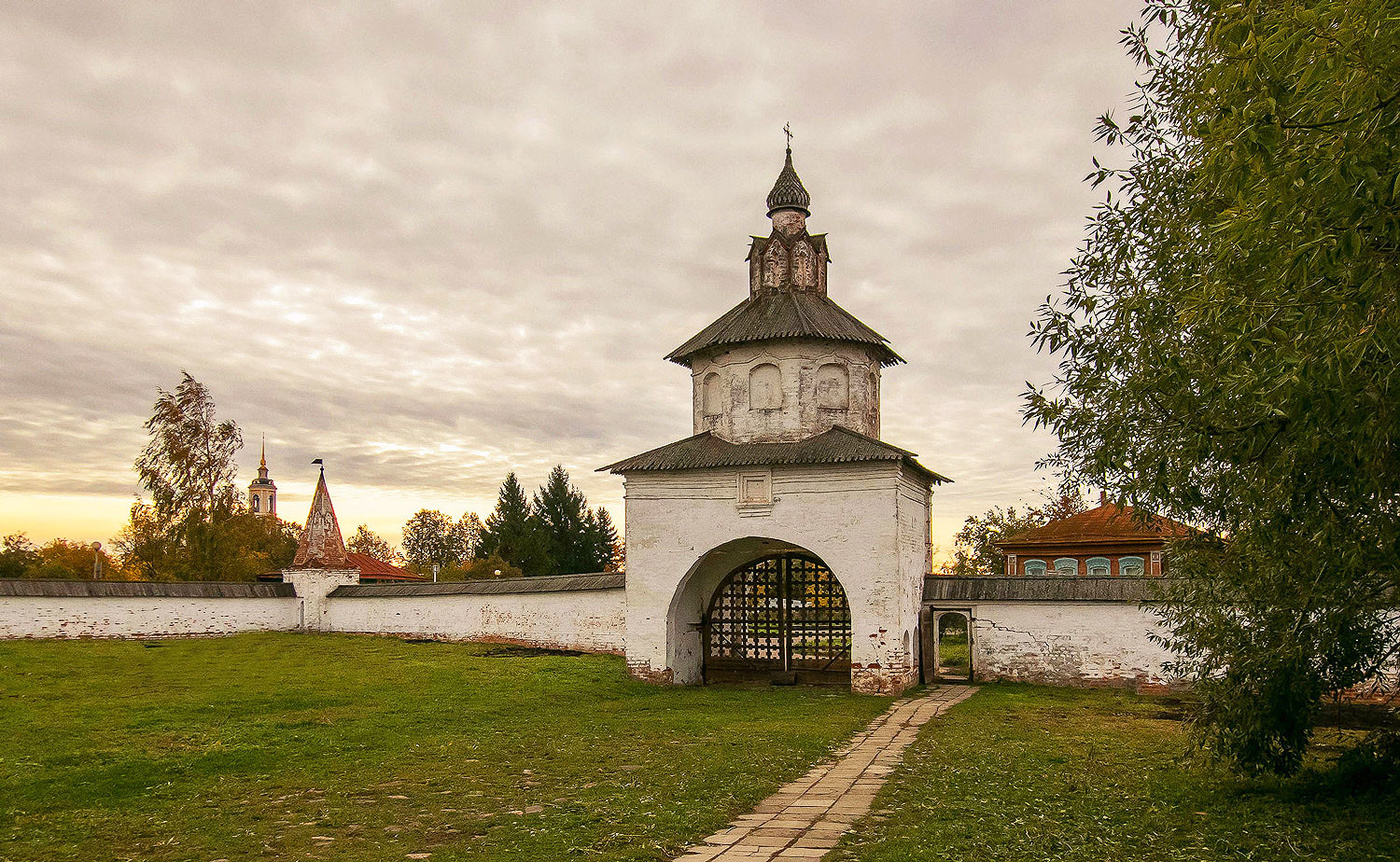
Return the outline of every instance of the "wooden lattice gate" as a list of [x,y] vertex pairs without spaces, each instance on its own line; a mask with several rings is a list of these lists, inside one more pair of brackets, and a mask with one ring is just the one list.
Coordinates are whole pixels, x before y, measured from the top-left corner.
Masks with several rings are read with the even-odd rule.
[[706,682],[769,681],[790,683],[850,685],[851,632],[850,609],[843,587],[821,561],[806,554],[790,553],[766,557],[742,566],[729,574],[715,591],[703,623]]

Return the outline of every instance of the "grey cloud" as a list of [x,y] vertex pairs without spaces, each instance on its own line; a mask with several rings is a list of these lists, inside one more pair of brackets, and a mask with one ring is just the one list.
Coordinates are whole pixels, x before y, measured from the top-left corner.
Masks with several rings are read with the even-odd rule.
[[175,385],[182,367],[213,388],[222,414],[238,419],[251,440],[265,430],[275,465],[334,456],[337,476],[356,486],[488,499],[509,468],[532,483],[563,461],[595,502],[620,503],[620,482],[587,469],[690,433],[688,375],[659,358],[744,296],[746,235],[766,232],[762,200],[781,163],[781,123],[793,121],[797,167],[814,195],[812,229],[831,234],[833,296],[883,334],[910,363],[886,375],[885,436],[959,481],[937,497],[939,516],[962,515],[1035,494],[1042,481],[1031,466],[1054,442],[1019,425],[1022,382],[1050,373],[1023,337],[1037,302],[1056,289],[1095,195],[1078,181],[1090,162],[1092,118],[1128,92],[1133,74],[1115,41],[1136,7],[1118,0],[1092,4],[924,3],[872,8],[818,2],[799,15],[773,4],[338,4],[30,4],[8,7],[0,31],[0,222],[0,388],[4,486],[98,495],[127,494],[155,387]]

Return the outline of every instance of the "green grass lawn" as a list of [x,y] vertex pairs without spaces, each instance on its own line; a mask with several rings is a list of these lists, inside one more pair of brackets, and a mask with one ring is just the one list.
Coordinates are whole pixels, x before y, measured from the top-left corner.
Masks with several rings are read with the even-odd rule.
[[[1186,742],[1181,722],[1169,718],[1171,703],[1112,691],[1084,691],[1013,685],[992,685],[927,725],[874,806],[884,814],[863,822],[833,858],[878,862],[933,860],[1100,862],[1107,860],[1400,860],[1400,795],[1349,795],[1312,776],[1289,781],[1246,782],[1185,763]],[[1338,731],[1322,731],[1315,757],[1327,759]]]
[[259,634],[226,638],[131,642],[0,642],[0,860],[201,860],[286,859],[391,860],[431,852],[430,860],[655,860],[713,831],[824,756],[889,705],[887,700],[812,688],[663,688],[630,681],[616,657],[549,655],[475,645],[416,643],[369,637]]

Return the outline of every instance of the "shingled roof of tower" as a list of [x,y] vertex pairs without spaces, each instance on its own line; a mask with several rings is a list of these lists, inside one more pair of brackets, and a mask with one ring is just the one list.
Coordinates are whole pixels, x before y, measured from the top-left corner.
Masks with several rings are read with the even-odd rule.
[[889,366],[905,362],[888,345],[887,340],[827,297],[805,292],[780,292],[752,296],[737,305],[668,355],[666,359],[688,367],[694,355],[709,349],[740,343],[787,338],[821,338],[861,343],[875,347],[882,365]]
[[796,442],[759,442],[737,443],[724,440],[707,431],[598,469],[615,473],[701,469],[769,465],[796,465],[867,462],[872,461],[899,461],[935,484],[950,483],[950,479],[927,469],[917,462],[915,454],[840,426],[836,426],[824,432]]
[[349,567],[346,551],[324,475],[322,470],[317,484],[305,526],[302,532],[291,568],[345,569]]

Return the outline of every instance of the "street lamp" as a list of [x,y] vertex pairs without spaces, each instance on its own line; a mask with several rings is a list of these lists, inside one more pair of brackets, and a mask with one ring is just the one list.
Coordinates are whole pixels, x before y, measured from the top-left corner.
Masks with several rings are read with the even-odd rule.
[[100,580],[101,576],[101,548],[102,546],[100,542],[95,541],[91,543],[91,547],[94,552],[93,575],[93,580]]

